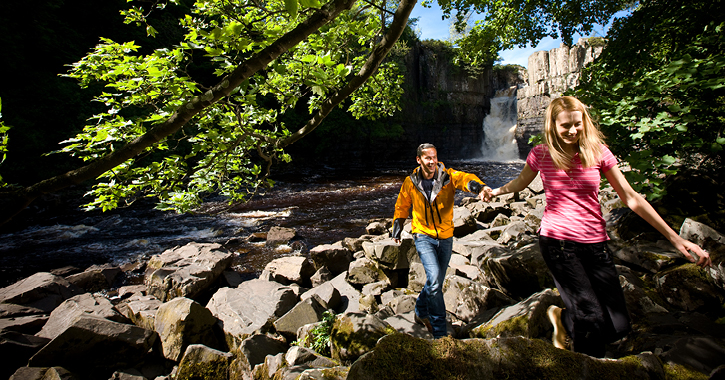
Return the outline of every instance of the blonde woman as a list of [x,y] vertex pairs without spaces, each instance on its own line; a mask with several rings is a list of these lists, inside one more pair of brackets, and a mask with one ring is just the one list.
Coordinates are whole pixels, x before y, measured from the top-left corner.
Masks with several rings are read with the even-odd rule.
[[688,260],[695,262],[690,250],[698,256],[697,265],[704,267],[712,265],[709,254],[696,245],[682,238],[668,226],[647,201],[634,191],[618,168],[616,159],[603,142],[603,136],[594,123],[585,105],[572,96],[554,99],[546,110],[544,134],[545,144],[535,146],[528,155],[526,164],[517,178],[502,186],[482,195],[487,202],[494,196],[524,190],[540,172],[547,203],[538,234],[541,252],[564,302],[564,309],[552,305],[546,312],[554,327],[553,343],[557,348],[569,349],[596,357],[604,357],[605,344],[624,337],[630,330],[630,321],[623,294],[607,243],[608,237],[598,198],[600,179],[603,174],[625,204],[665,236]]

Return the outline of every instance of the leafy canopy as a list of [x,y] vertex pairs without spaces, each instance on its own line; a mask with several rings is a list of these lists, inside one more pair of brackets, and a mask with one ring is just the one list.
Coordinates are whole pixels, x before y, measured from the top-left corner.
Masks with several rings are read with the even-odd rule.
[[615,23],[608,34],[609,43],[599,58],[584,70],[582,82],[573,93],[592,108],[613,152],[633,168],[624,174],[635,189],[647,195],[651,201],[665,195],[664,178],[686,168],[720,170],[723,159],[725,108],[725,23],[718,18],[724,11],[722,2],[673,0],[669,1],[645,1],[626,22]]

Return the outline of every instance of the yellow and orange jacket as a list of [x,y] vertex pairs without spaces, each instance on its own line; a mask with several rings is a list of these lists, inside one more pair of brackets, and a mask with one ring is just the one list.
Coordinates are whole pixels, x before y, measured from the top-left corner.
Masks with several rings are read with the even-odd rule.
[[404,222],[409,216],[412,207],[412,234],[419,233],[439,239],[446,239],[453,236],[453,213],[454,197],[456,189],[472,192],[478,194],[485,185],[476,175],[445,168],[439,161],[433,184],[430,199],[428,199],[422,186],[422,177],[420,173],[420,167],[416,168],[410,176],[406,177],[401,187],[395,206],[393,229],[392,237],[399,240]]

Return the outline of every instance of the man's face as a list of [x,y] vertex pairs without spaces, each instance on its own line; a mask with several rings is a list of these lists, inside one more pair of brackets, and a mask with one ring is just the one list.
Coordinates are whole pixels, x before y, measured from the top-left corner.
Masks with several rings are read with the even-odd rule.
[[435,173],[438,163],[437,152],[435,148],[429,148],[423,150],[421,156],[416,157],[417,162],[421,167],[422,172],[424,178],[428,179],[432,178]]

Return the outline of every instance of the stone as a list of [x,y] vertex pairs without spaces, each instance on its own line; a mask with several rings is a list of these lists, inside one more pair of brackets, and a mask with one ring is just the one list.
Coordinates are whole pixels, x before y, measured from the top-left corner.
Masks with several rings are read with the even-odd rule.
[[264,270],[270,273],[272,280],[280,283],[284,285],[288,285],[294,283],[304,286],[310,286],[310,279],[315,271],[312,265],[305,256],[288,256],[275,259],[271,261],[266,265]]
[[361,356],[374,348],[380,338],[384,336],[396,332],[391,326],[373,315],[357,312],[359,313],[346,313],[337,316],[333,326],[330,339],[331,343],[331,354],[333,359],[345,363],[354,361]]
[[470,336],[474,338],[489,338],[522,336],[528,338],[540,338],[544,337],[548,338],[553,329],[546,314],[547,309],[551,304],[563,307],[563,302],[558,294],[549,288],[545,290],[532,295],[525,300],[513,305],[502,308],[492,319],[481,325],[471,330]]
[[191,380],[195,379],[214,380],[225,380],[229,379],[229,369],[233,354],[213,349],[200,344],[192,344],[187,347],[181,360],[177,374],[175,378],[181,380]]
[[132,325],[120,323],[95,316],[84,314],[80,314],[76,321],[42,348],[29,360],[28,365],[32,367],[48,367],[59,366],[65,368],[74,373],[85,374],[85,378],[108,378],[118,368],[125,368],[130,367],[141,361],[157,340],[157,333]]
[[196,344],[202,344],[214,348],[221,348],[222,344],[218,339],[215,328],[217,320],[209,309],[188,298],[178,297],[161,305],[156,314],[154,330],[158,333],[162,345],[163,357],[173,361],[179,361],[189,345]]
[[173,248],[153,257],[149,260],[145,281],[148,289],[148,293],[165,302],[176,297],[194,298],[210,287],[213,282],[230,266],[233,254],[223,250],[220,244],[212,243],[190,243],[182,247]]
[[482,285],[469,279],[458,276],[447,276],[444,282],[443,287],[444,298],[446,310],[460,320],[467,323],[486,310],[511,304],[515,301],[498,290],[489,288]]
[[300,295],[300,299],[304,300],[313,296],[314,295],[318,297],[325,309],[330,309],[337,310],[342,303],[342,298],[338,289],[329,281],[321,285],[308,290]]
[[313,262],[313,265],[316,270],[324,266],[335,276],[343,272],[347,271],[352,259],[352,252],[348,249],[343,247],[341,243],[339,244],[334,244],[318,245],[310,250],[310,256]]
[[284,244],[288,244],[290,241],[296,237],[296,233],[295,229],[283,227],[273,226],[268,232],[266,238],[266,246],[275,246]]
[[326,309],[323,305],[323,300],[322,302],[316,294],[298,303],[286,313],[273,322],[276,331],[291,340],[295,338],[297,334],[297,330],[304,325],[321,321],[324,313]]
[[272,326],[272,322],[286,313],[298,302],[298,298],[290,287],[275,282],[258,279],[243,282],[238,288],[221,288],[213,295],[206,306],[218,320],[224,331],[230,349],[234,349],[246,338],[256,333],[266,333]]
[[31,276],[17,282],[4,288],[0,289],[0,303],[6,303],[20,305],[38,309],[48,313],[50,312],[67,299],[75,295],[83,293],[81,289],[69,282],[65,279],[47,272],[39,272]]
[[129,323],[130,320],[117,311],[112,303],[105,297],[88,293],[84,293],[70,298],[57,307],[50,315],[48,321],[37,335],[44,338],[53,339],[59,335],[74,323],[80,315],[92,315],[121,323]]

